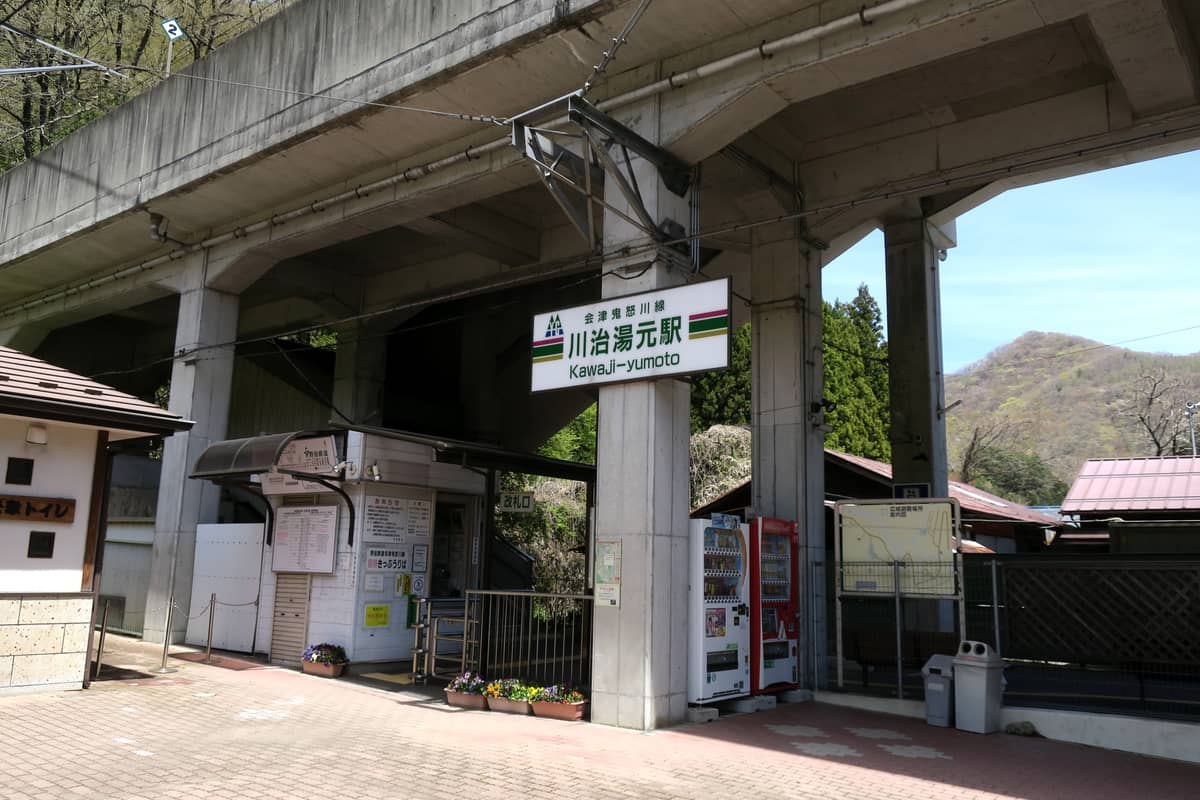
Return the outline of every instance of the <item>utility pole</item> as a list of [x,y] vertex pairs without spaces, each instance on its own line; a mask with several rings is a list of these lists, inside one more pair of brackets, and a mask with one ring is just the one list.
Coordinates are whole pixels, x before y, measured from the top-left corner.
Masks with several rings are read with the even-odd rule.
[[1191,446],[1191,450],[1194,458],[1197,454],[1197,446],[1195,422],[1196,409],[1200,409],[1200,401],[1186,403],[1186,413],[1188,420],[1190,432]]

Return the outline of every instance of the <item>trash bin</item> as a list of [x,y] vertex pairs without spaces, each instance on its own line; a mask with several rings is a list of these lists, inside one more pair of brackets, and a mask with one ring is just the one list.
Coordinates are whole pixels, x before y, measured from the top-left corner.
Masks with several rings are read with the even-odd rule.
[[985,734],[1000,731],[1004,661],[987,643],[972,641],[963,641],[954,660],[954,682],[956,727],[960,730]]
[[953,725],[954,713],[954,657],[949,655],[933,655],[922,668],[924,678],[926,713],[926,720],[929,725],[947,727]]

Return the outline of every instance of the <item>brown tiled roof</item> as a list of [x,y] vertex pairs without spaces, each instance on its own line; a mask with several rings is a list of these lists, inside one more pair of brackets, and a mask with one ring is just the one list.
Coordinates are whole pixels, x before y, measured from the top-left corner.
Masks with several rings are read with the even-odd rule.
[[1117,513],[1130,511],[1200,511],[1200,457],[1192,456],[1166,457],[1091,459],[1084,463],[1062,505],[1063,512],[1080,513]]
[[157,406],[14,349],[0,346],[0,413],[91,425],[102,428],[148,434],[165,434],[190,428],[192,423]]
[[[1060,523],[1058,519],[1005,499],[968,484],[951,480],[949,483],[950,495],[958,500],[963,509],[992,516],[1016,521],[1048,526],[1058,526]],[[825,452],[827,458],[831,457],[856,466],[891,481],[892,477],[891,465],[868,458],[849,454],[827,448]]]

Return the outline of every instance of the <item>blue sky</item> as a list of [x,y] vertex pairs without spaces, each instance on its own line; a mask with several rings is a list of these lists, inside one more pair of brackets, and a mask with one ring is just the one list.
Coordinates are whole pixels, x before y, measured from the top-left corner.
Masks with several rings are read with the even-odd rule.
[[[1200,324],[1200,151],[1009,191],[958,218],[958,243],[942,266],[943,349],[946,372],[957,371],[1025,332],[1035,330],[1073,334],[1106,343],[1116,343]],[[877,230],[823,270],[824,299],[849,299],[864,281],[883,308],[885,304],[883,237]],[[1191,330],[1125,344],[1129,349],[1180,354],[1200,352],[1200,326]]]

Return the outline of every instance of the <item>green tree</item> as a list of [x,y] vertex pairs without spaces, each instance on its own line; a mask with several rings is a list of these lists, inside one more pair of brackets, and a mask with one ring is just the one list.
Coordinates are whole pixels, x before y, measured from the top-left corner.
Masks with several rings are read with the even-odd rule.
[[[850,303],[823,303],[825,400],[829,401],[826,420],[833,430],[826,437],[827,446],[850,453],[888,461],[891,455],[889,438],[890,420],[887,343],[884,337],[880,308],[864,283]],[[714,425],[745,425],[751,421],[751,327],[747,324],[736,330],[731,343],[731,366],[728,370],[704,374],[694,379],[692,385],[691,426],[693,433],[705,431]]]
[[597,412],[597,404],[593,403],[573,420],[547,440],[538,450],[539,454],[546,457],[595,465],[596,459]]
[[730,369],[706,373],[692,379],[691,428],[693,433],[705,432],[714,425],[749,425],[751,413],[751,325],[747,323],[738,328],[733,334],[730,346]]
[[1070,487],[1055,476],[1049,466],[1035,453],[1018,451],[994,446],[986,446],[979,449],[975,461],[973,483],[977,486],[1014,502],[1029,505],[1057,505],[1061,503]]

